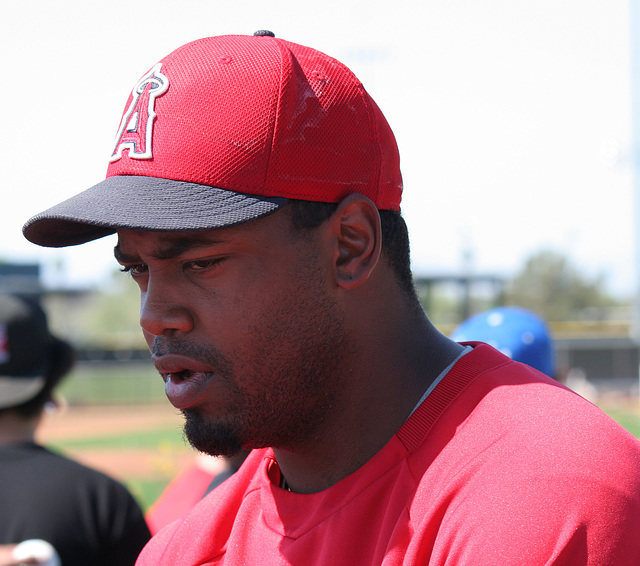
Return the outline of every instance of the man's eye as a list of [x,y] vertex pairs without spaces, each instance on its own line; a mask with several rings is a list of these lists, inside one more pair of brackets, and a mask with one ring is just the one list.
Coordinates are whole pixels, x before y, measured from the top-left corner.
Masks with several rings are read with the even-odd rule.
[[147,271],[147,266],[144,264],[135,264],[121,267],[121,272],[130,273],[134,277],[142,274]]
[[199,270],[205,269],[216,264],[216,260],[210,259],[205,259],[201,260],[190,261],[186,264],[188,268]]
[[209,259],[193,260],[189,261],[185,263],[185,268],[189,269],[193,271],[201,271],[209,269],[215,267],[222,262],[226,258],[207,258]]

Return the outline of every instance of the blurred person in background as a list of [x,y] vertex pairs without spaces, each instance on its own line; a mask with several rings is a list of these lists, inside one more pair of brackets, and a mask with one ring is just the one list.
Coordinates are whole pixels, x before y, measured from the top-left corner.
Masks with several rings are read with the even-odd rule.
[[35,437],[46,405],[53,402],[53,391],[72,368],[75,357],[72,345],[50,334],[45,313],[35,301],[12,295],[0,294],[0,484],[0,544],[14,544],[30,539],[42,539],[53,546],[64,566],[131,566],[150,535],[142,510],[125,487],[106,475],[55,453],[37,443]]
[[242,450],[237,454],[231,457],[221,457],[213,456],[203,453],[198,453],[192,462],[185,468],[178,473],[147,512],[146,519],[153,536],[167,525],[180,518],[212,490],[234,474],[245,460],[250,451]]
[[457,326],[450,337],[457,342],[483,342],[492,346],[513,360],[524,363],[551,377],[556,378],[556,362],[552,338],[547,324],[541,317],[529,310],[515,306],[503,306],[473,315]]
[[473,315],[456,327],[451,336],[454,341],[459,342],[477,341],[487,343],[515,361],[524,363],[559,381],[591,402],[597,402],[597,390],[586,378],[583,371],[579,368],[558,369],[553,339],[548,325],[543,318],[531,311],[517,306],[502,306]]

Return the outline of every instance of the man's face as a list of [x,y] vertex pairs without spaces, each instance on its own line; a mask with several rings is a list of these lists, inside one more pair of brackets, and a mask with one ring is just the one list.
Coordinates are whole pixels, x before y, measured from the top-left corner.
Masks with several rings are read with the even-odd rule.
[[185,433],[194,447],[207,453],[229,455],[241,449],[268,446],[291,449],[307,441],[335,408],[343,360],[348,347],[343,318],[330,277],[330,255],[323,251],[322,227],[304,236],[291,230],[288,212],[283,210],[261,219],[234,227],[202,232],[169,233],[163,232],[120,231],[116,257],[139,285],[141,293],[141,325],[155,364],[164,379],[168,399],[186,415]]

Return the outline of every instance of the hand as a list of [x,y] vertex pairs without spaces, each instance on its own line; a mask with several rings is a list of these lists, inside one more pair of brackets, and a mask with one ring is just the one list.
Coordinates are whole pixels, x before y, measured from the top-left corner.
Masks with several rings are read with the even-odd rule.
[[13,550],[16,546],[14,543],[9,545],[0,545],[0,566],[18,566],[19,562],[16,561],[13,556]]

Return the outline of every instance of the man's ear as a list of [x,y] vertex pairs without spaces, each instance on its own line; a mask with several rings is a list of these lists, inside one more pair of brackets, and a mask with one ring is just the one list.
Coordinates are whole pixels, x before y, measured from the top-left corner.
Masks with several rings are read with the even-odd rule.
[[358,194],[351,194],[341,201],[331,219],[331,228],[334,239],[334,262],[336,281],[339,287],[346,289],[354,288],[366,281],[378,262],[382,247],[381,225],[379,213],[375,205],[367,198]]

